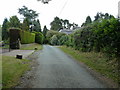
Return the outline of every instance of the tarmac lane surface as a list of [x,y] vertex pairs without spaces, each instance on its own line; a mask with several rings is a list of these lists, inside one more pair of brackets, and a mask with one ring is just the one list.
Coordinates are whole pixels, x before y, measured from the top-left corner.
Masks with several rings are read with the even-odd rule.
[[42,52],[41,50],[40,53],[37,59],[39,65],[38,66],[36,70],[35,76],[35,80],[32,81],[32,88],[106,88],[106,86],[102,83],[99,81],[93,76],[83,67],[70,57],[59,49],[59,48],[53,46],[47,45],[45,45],[44,44]]

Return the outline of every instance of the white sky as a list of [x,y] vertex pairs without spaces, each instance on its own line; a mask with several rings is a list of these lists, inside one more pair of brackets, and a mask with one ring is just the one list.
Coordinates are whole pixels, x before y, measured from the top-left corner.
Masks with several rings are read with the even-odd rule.
[[74,22],[80,26],[85,20],[88,15],[90,15],[93,21],[93,19],[97,12],[108,13],[114,15],[116,18],[118,14],[118,4],[119,0],[53,0],[48,3],[50,4],[45,4],[41,3],[41,1],[38,2],[37,0],[1,0],[0,5],[0,12],[1,10],[0,17],[0,24],[4,23],[3,22],[4,18],[8,18],[14,15],[16,15],[20,18],[23,18],[23,16],[19,15],[18,12],[18,8],[22,8],[23,5],[27,6],[29,10],[30,9],[37,11],[37,13],[40,13],[38,18],[40,21],[42,27],[42,29],[44,25],[47,25],[48,28],[50,28],[50,21],[51,23],[56,15],[62,19],[67,19],[72,23]]

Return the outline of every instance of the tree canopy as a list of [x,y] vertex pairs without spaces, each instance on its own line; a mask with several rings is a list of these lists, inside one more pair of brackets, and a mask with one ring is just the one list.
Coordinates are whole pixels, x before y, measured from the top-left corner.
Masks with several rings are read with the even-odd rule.
[[55,17],[53,21],[50,23],[51,27],[50,29],[55,31],[59,31],[61,29],[71,29],[72,26],[73,28],[73,29],[79,25],[74,23],[71,24],[69,21],[70,20],[65,19],[65,20],[58,18],[60,17]]
[[10,21],[9,19],[10,23],[9,22],[10,26],[11,27],[20,28],[20,21],[17,16],[14,16],[10,17]]
[[21,16],[22,14],[26,19],[27,17],[29,21],[31,21],[37,18],[39,14],[37,13],[35,13],[37,12],[31,9],[28,9],[28,7],[24,6],[21,8],[20,7],[18,12]]
[[5,18],[2,25],[2,40],[7,40],[9,36],[8,34],[9,22],[7,18]]

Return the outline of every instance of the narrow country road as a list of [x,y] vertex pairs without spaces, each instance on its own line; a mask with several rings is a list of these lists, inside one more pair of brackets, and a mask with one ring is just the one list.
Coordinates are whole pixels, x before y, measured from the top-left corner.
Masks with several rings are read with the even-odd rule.
[[40,54],[37,60],[38,60],[39,65],[36,71],[35,75],[35,79],[33,82],[32,80],[33,88],[105,88],[105,86],[99,81],[94,78],[86,69],[81,66],[75,61],[73,60],[67,55],[59,49],[56,47],[55,47],[48,45],[44,45],[43,48],[44,48],[41,52],[40,50]]

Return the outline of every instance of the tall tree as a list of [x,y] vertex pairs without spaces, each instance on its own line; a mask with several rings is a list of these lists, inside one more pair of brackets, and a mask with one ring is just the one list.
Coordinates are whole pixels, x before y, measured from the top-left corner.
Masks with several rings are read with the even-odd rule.
[[48,30],[46,26],[46,24],[43,29],[43,34],[46,39],[46,35]]
[[18,12],[21,16],[22,15],[29,20],[30,23],[28,24],[30,24],[32,29],[31,29],[32,31],[33,27],[34,23],[37,23],[35,22],[34,22],[37,17],[38,17],[39,14],[35,11],[31,9],[28,9],[28,7],[24,6],[21,8],[20,7]]
[[60,20],[59,17],[55,17],[53,21],[50,23],[51,27],[51,30],[58,31],[62,28],[61,18]]
[[81,26],[82,28],[82,26],[86,26],[91,23],[92,23],[91,17],[89,15],[88,17],[87,15],[86,20]]
[[0,41],[2,41],[2,28],[0,24]]
[[22,28],[21,26],[22,30],[29,30],[29,23],[30,23],[28,19],[29,18],[25,18],[22,24]]
[[10,27],[13,27],[20,28],[20,22],[17,16],[13,16],[11,17],[10,18]]
[[2,40],[7,40],[8,38],[8,34],[9,22],[7,18],[5,18],[2,25]]
[[88,24],[92,23],[92,21],[90,16],[87,16],[86,21],[85,23]]
[[34,26],[33,25],[33,30],[37,32],[41,32],[41,27],[40,22],[37,18],[37,20],[34,20],[33,24]]
[[19,14],[24,16],[24,17],[29,19],[30,21],[33,20],[38,17],[38,13],[35,13],[37,12],[31,9],[27,9],[29,8],[25,6],[22,7],[24,8],[19,8],[19,13],[18,11]]

